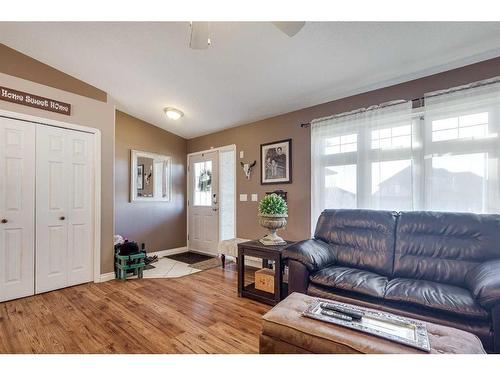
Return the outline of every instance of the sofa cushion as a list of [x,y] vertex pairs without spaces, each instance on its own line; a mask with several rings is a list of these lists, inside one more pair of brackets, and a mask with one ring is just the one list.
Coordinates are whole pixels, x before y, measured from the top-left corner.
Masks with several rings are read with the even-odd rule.
[[310,279],[313,283],[324,286],[358,293],[379,298],[383,298],[388,280],[386,277],[367,271],[346,267],[332,266],[323,269],[310,276]]
[[396,229],[396,237],[394,271],[394,277],[429,280],[437,282],[465,287],[465,275],[480,263],[500,258],[500,215],[482,215],[467,213],[415,212],[400,212]]
[[427,308],[433,310],[442,311],[451,314],[463,317],[481,319],[488,319],[488,312],[475,302],[471,294],[468,290],[455,286],[430,281],[396,278],[388,282],[385,293],[385,299],[390,301],[405,302]]
[[394,236],[396,224],[396,213],[389,211],[361,210],[363,209],[347,210],[340,209],[338,210],[324,210],[320,216],[316,227],[315,238],[330,244],[335,256],[335,264],[370,271],[386,276],[392,275],[394,256]]

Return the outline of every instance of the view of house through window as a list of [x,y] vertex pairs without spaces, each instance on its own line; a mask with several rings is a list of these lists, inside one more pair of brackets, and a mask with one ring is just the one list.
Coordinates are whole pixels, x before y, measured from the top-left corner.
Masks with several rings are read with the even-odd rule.
[[425,110],[412,110],[410,102],[330,118],[312,125],[312,183],[313,187],[312,226],[324,208],[366,208],[402,211],[407,210],[423,210],[492,213],[499,212],[497,151],[500,145],[497,132],[500,113],[500,104],[493,100],[485,100],[495,88],[489,87],[454,93],[449,97],[427,98]]

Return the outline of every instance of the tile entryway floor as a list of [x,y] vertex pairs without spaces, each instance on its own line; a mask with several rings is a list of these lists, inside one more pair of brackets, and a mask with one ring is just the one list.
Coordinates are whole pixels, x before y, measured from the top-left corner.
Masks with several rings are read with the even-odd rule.
[[188,275],[202,271],[188,266],[189,264],[177,261],[164,257],[161,258],[159,258],[157,262],[150,264],[155,268],[144,270],[143,275],[144,278],[175,278]]

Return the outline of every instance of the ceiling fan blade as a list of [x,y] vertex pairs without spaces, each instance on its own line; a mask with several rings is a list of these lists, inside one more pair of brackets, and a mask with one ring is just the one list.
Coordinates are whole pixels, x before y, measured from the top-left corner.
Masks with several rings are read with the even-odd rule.
[[210,46],[209,29],[209,22],[190,22],[191,31],[189,47],[193,49],[206,49]]
[[272,22],[274,26],[290,37],[292,37],[298,33],[303,27],[305,25],[305,21],[299,21],[297,22]]

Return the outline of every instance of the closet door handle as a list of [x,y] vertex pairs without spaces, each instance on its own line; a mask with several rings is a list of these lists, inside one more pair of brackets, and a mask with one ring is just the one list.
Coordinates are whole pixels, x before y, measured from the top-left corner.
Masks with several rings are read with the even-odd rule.
[[61,220],[65,220],[65,216],[61,216],[59,219]]
[[2,219],[1,222],[3,224],[5,224],[9,221],[6,219]]

